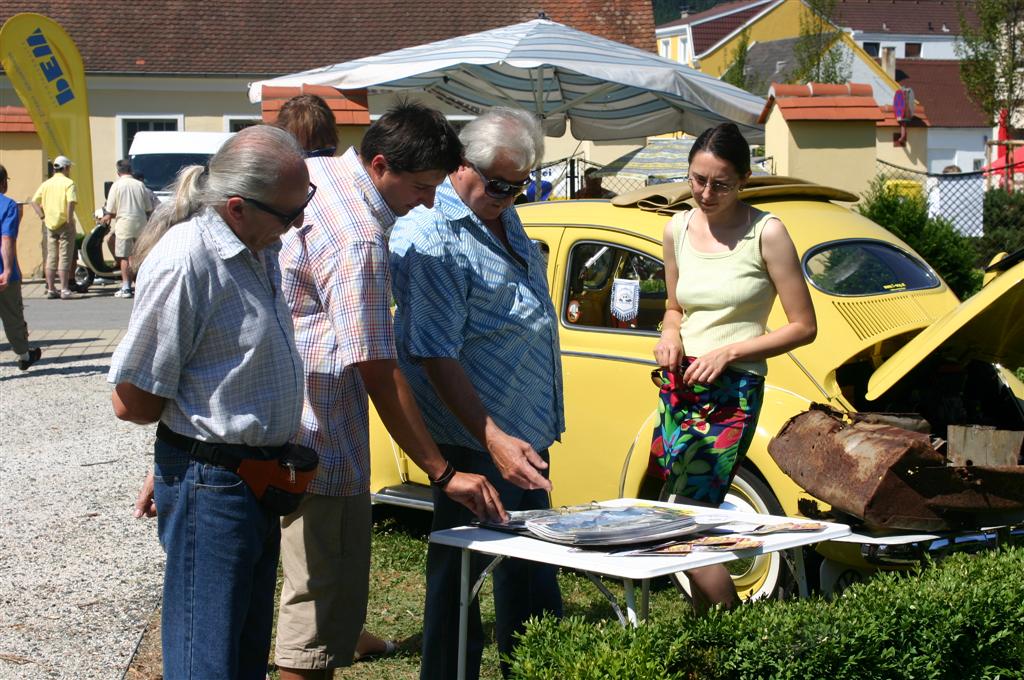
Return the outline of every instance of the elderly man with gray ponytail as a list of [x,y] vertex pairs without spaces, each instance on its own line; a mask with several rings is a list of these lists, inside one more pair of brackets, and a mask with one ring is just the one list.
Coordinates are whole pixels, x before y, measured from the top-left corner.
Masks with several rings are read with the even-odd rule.
[[116,417],[140,424],[159,422],[155,447],[155,491],[151,474],[136,506],[136,516],[158,514],[158,534],[167,556],[163,593],[162,628],[163,673],[165,678],[264,680],[267,671],[280,536],[279,515],[266,501],[270,493],[251,481],[254,469],[269,476],[295,453],[287,444],[299,426],[303,393],[303,365],[294,343],[290,312],[280,292],[280,272],[277,261],[280,235],[302,220],[305,208],[314,193],[300,149],[290,134],[266,125],[241,130],[211,159],[208,170],[194,165],[180,172],[173,199],[161,204],[138,241],[139,287],[127,334],[114,354],[108,380],[115,385],[112,400]]
[[[463,161],[438,188],[432,210],[417,209],[396,223],[390,242],[393,288],[396,300],[395,331],[399,361],[415,394],[426,423],[442,454],[457,471],[484,475],[499,492],[501,502],[508,511],[549,508],[548,448],[564,431],[561,370],[557,319],[548,291],[545,262],[538,246],[529,239],[513,205],[543,154],[543,132],[533,115],[518,109],[495,108],[472,121],[462,130]],[[420,680],[447,680],[456,676],[459,609],[460,551],[433,544],[428,547],[426,605]],[[495,631],[500,653],[510,654],[514,638],[529,617],[547,612],[561,614],[561,600],[554,567],[508,559],[494,571]],[[467,524],[473,517],[469,510],[434,490],[434,530]],[[479,610],[474,602],[469,629],[467,678],[477,678],[483,641]],[[482,558],[473,564],[472,583],[484,566]]]

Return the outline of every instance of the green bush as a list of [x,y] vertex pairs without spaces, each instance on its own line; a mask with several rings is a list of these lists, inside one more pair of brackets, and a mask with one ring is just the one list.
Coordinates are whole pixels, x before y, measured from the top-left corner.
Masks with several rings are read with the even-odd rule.
[[1011,193],[1003,189],[993,189],[985,192],[983,212],[984,236],[975,240],[975,246],[978,252],[978,266],[986,266],[995,254],[1001,252],[1012,253],[1024,247],[1024,192],[1019,191]]
[[847,679],[991,678],[1024,678],[1024,547],[974,555],[958,554],[916,573],[887,573],[853,586],[833,602],[817,598],[786,602],[769,601],[741,607],[733,612],[715,612],[703,618],[684,617],[673,620],[652,619],[637,629],[624,629],[613,622],[595,625],[580,618],[535,620],[529,624],[512,661],[513,677],[523,680],[684,679],[824,678]]
[[976,267],[976,255],[972,240],[959,234],[948,220],[928,216],[927,203],[922,196],[900,191],[896,186],[889,185],[881,178],[876,178],[858,205],[859,212],[873,221],[887,228],[924,258],[939,274],[960,299],[964,299],[980,289],[983,275]]

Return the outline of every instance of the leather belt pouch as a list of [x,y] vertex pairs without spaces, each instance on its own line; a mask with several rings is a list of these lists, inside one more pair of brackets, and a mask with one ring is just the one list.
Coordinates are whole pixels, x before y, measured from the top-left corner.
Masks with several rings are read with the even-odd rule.
[[278,459],[264,460],[247,458],[240,460],[237,471],[264,508],[277,515],[287,515],[297,510],[307,488],[315,475],[318,463],[318,454],[311,448],[295,444],[286,444],[282,455]]
[[[186,452],[194,460],[232,470],[240,476],[266,511],[279,515],[287,515],[297,510],[309,484],[315,476],[319,460],[317,452],[309,447],[291,443],[278,447],[254,447],[242,445],[208,443],[178,434],[161,423],[156,431],[158,438]],[[247,454],[256,454],[262,457],[251,457]]]

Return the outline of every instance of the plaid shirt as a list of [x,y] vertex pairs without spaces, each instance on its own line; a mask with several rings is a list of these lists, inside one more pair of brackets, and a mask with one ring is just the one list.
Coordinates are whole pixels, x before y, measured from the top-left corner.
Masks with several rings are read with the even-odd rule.
[[438,188],[433,209],[418,208],[398,221],[391,236],[391,261],[397,307],[395,322],[399,362],[417,398],[425,421],[436,442],[482,450],[483,444],[475,439],[439,398],[418,361],[423,358],[454,358],[460,362],[487,411],[504,431],[528,442],[538,451],[549,447],[565,429],[557,317],[549,294],[544,260],[538,247],[530,241],[513,207],[500,214],[510,247],[527,265],[520,264],[461,200],[448,179]]
[[299,426],[303,377],[301,360],[296,351],[288,309],[278,291],[280,279],[275,244],[254,255],[211,208],[170,229],[144,261],[138,276],[138,291],[126,334],[113,355],[108,381],[116,385],[125,381],[167,400],[160,420],[177,433],[205,441],[273,447],[289,441]]
[[349,149],[341,158],[308,158],[309,180],[319,188],[306,213],[304,226],[285,235],[280,261],[283,272],[283,290],[294,320],[297,346],[305,364],[306,386],[301,426],[294,441],[315,448],[320,455],[320,468],[308,491],[327,496],[349,496],[368,492],[370,469],[368,423],[368,397],[356,364],[396,357],[390,307],[390,279],[385,232],[397,218],[372,183],[354,149]]

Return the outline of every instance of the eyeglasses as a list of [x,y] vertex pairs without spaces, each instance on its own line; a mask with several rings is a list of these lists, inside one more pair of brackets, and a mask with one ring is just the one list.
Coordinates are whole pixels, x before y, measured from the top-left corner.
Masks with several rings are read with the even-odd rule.
[[687,178],[695,194],[703,193],[705,187],[710,184],[711,192],[717,195],[721,195],[729,193],[735,190],[739,184],[732,184],[716,181],[711,181],[706,177],[694,174],[689,174]]
[[519,195],[527,188],[531,180],[530,176],[517,182],[494,178],[490,178],[483,174],[481,170],[474,164],[470,164],[476,172],[485,183],[484,190],[489,197],[496,199],[505,199]]
[[308,195],[302,205],[289,214],[280,211],[256,199],[238,195],[229,196],[229,198],[235,197],[240,198],[245,202],[252,205],[258,209],[274,216],[280,220],[283,226],[287,227],[292,225],[304,211],[313,198],[317,190],[317,186],[311,183]]

